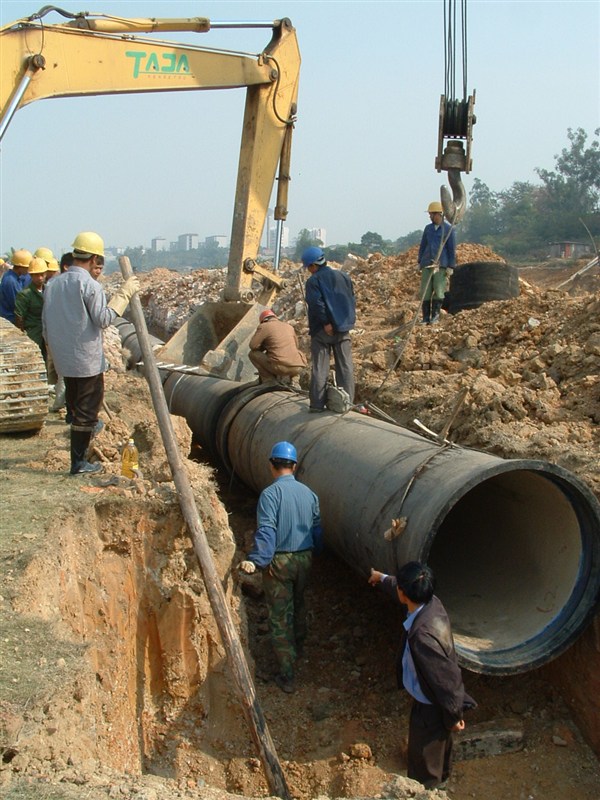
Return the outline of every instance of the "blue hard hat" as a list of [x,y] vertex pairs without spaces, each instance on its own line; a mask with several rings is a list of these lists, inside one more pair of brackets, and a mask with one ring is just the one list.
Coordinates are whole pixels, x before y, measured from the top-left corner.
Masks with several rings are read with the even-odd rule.
[[286,461],[292,461],[296,464],[298,460],[296,448],[290,443],[286,441],[282,441],[275,444],[271,450],[270,459],[274,459]]
[[302,254],[301,259],[304,267],[307,268],[313,264],[321,265],[325,263],[325,258],[323,250],[315,245],[310,247],[306,248]]

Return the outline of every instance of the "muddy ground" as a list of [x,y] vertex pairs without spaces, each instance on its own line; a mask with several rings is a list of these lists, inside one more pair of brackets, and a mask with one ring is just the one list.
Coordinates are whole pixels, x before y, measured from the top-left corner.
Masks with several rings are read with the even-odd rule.
[[[94,457],[105,464],[102,477],[73,477],[66,475],[68,431],[61,414],[51,414],[40,433],[4,435],[0,442],[1,563],[0,638],[0,796],[11,798],[226,798],[230,793],[250,798],[268,796],[268,789],[243,716],[188,533],[183,523],[144,378],[112,369],[107,375],[105,428],[94,441]],[[443,426],[458,391],[467,386],[468,397],[450,432],[455,441],[509,457],[540,457],[571,469],[599,496],[600,348],[600,298],[598,269],[560,290],[552,289],[582,265],[543,265],[524,270],[520,297],[449,317],[436,328],[411,327],[416,310],[413,253],[391,259],[377,256],[347,264],[357,287],[359,314],[354,342],[359,398],[372,401],[404,425],[416,417],[436,431]],[[272,665],[259,578],[243,586],[233,567],[249,546],[257,498],[210,465],[196,449],[187,466],[199,511],[256,684],[256,690],[293,797],[435,797],[404,780],[408,701],[394,686],[394,662],[399,623],[397,610],[326,552],[316,560],[309,596],[311,630],[294,695],[286,695],[266,679]],[[449,798],[595,800],[600,794],[599,750],[600,626],[597,618],[579,641],[553,664],[521,676],[494,678],[465,673],[467,688],[480,702],[465,731],[486,723],[523,734],[520,751],[457,762],[447,790]],[[208,293],[218,293],[221,270],[179,275],[162,270],[142,276],[144,306],[154,330],[175,328]],[[292,287],[279,298],[274,308],[295,325],[304,347],[308,343],[296,265],[288,265]],[[119,448],[132,433],[141,452],[142,480],[119,478]],[[190,453],[190,434],[182,420],[173,418],[181,450]],[[462,258],[497,260],[497,255],[477,251]]]

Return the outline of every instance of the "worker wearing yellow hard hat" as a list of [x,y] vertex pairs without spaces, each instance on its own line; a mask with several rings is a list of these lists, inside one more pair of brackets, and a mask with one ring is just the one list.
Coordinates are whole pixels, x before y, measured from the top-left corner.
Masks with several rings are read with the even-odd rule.
[[447,290],[449,275],[456,264],[456,245],[453,227],[449,223],[444,221],[444,210],[441,202],[435,200],[429,204],[427,211],[431,221],[424,229],[418,255],[418,268],[421,274],[420,293],[422,317],[422,324],[437,324],[440,318],[440,314],[445,294]]
[[72,244],[73,262],[66,272],[47,283],[42,317],[44,336],[49,347],[57,373],[64,378],[67,405],[72,416],[70,438],[71,475],[89,474],[101,471],[101,465],[87,461],[87,449],[99,423],[98,416],[104,397],[104,373],[106,366],[103,349],[102,331],[111,325],[117,317],[123,314],[131,298],[139,289],[138,279],[133,275],[114,292],[108,304],[101,286],[92,276],[92,271],[104,263],[104,241],[96,232],[86,231],[77,235]]
[[43,292],[47,267],[46,261],[40,257],[32,258],[28,267],[28,273],[31,279],[30,284],[18,293],[15,300],[15,325],[23,330],[39,347],[46,362],[46,349],[42,334],[42,324]]
[[33,255],[36,257],[41,258],[47,263],[54,257],[52,250],[46,247],[40,247],[36,249]]
[[56,258],[52,257],[47,263],[46,282],[47,282],[54,277],[60,273],[60,269],[59,264]]
[[31,252],[25,249],[18,249],[12,253],[11,260],[12,269],[7,270],[0,281],[0,316],[15,324],[15,312],[14,314],[15,300],[18,292],[28,286],[31,280],[28,273],[28,268],[32,258]]

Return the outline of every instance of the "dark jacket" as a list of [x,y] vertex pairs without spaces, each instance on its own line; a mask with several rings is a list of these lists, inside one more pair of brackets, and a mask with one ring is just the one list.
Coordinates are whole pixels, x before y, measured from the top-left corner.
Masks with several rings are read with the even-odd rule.
[[349,332],[353,327],[356,321],[354,292],[350,275],[340,270],[335,270],[324,264],[306,281],[306,301],[308,308],[308,316],[309,332],[312,337],[320,332],[326,324],[331,324],[336,332]]
[[[445,727],[449,730],[458,722],[463,719],[465,711],[476,707],[476,703],[465,691],[460,668],[458,663],[449,620],[446,610],[440,600],[435,595],[422,609],[415,618],[408,634],[408,643],[422,691],[431,703],[441,708]],[[402,660],[407,634],[404,628],[396,665],[399,688],[403,688]],[[389,594],[392,587],[395,594],[396,581],[393,576],[388,576],[384,581],[384,587]]]
[[448,223],[444,221],[443,225],[436,227],[432,222],[424,228],[418,256],[418,264],[422,267],[431,266],[437,257],[442,239],[442,235],[447,238],[439,257],[439,267],[444,269],[449,267],[454,268],[456,264],[456,248],[454,231]]

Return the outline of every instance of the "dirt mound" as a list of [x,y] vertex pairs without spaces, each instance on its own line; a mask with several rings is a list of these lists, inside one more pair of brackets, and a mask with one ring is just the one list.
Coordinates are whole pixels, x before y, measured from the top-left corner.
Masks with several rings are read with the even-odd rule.
[[[543,458],[570,469],[600,494],[598,455],[600,447],[600,292],[579,292],[573,296],[563,290],[541,288],[523,278],[519,298],[488,303],[477,309],[450,316],[443,311],[441,324],[435,327],[414,325],[418,312],[417,246],[391,258],[375,253],[365,259],[350,257],[343,266],[353,278],[357,302],[357,319],[353,345],[357,383],[357,399],[372,402],[403,425],[410,425],[415,417],[432,430],[440,430],[450,415],[458,392],[466,388],[469,392],[452,428],[450,438],[460,444],[485,449],[501,456]],[[177,330],[194,309],[204,302],[216,300],[224,284],[225,270],[217,269],[178,275],[161,270],[142,275],[142,297],[149,326],[156,335]],[[310,350],[303,297],[305,270],[289,262],[282,263],[287,286],[276,299],[273,310],[295,326],[302,348]],[[466,243],[457,247],[458,262],[504,262],[503,257],[484,246]],[[591,282],[598,277],[592,274],[586,277]]]
[[[102,430],[93,442],[94,458],[105,466],[98,478],[68,477],[68,429],[62,415],[51,415],[40,434],[3,437],[0,476],[3,534],[0,538],[0,695],[1,793],[8,798],[137,797],[146,799],[266,797],[268,788],[241,710],[190,540],[179,507],[145,383],[138,375],[124,374],[118,339],[111,330],[105,340],[110,362]],[[600,296],[597,291],[569,292],[536,285],[534,269],[522,274],[520,297],[443,318],[440,326],[418,326],[416,248],[395,257],[350,258],[343,267],[354,277],[359,314],[353,338],[358,398],[410,428],[414,419],[439,432],[452,415],[459,392],[466,394],[448,434],[455,442],[509,457],[545,458],[572,470],[600,497]],[[186,464],[208,540],[256,679],[256,690],[294,798],[341,797],[440,798],[397,776],[405,770],[407,698],[396,691],[393,675],[399,620],[396,612],[327,554],[316,560],[309,594],[310,634],[298,671],[296,695],[287,695],[259,677],[269,671],[271,658],[261,586],[242,586],[233,566],[246,550],[254,525],[256,498],[201,462]],[[465,674],[467,688],[480,702],[468,725],[489,724],[508,718],[523,734],[521,751],[457,762],[447,796],[488,800],[529,797],[593,800],[600,794],[600,767],[584,739],[600,747],[596,625],[553,665],[522,676],[499,678]],[[218,299],[226,274],[220,269],[181,274],[162,269],[140,275],[146,317],[154,335],[172,334],[201,302]],[[305,351],[309,351],[303,296],[305,272],[295,264],[283,262],[287,287],[276,300],[275,311],[295,326]],[[131,434],[136,438],[143,475],[136,482],[119,477],[120,449]],[[502,257],[480,246],[460,245],[459,261],[502,261]],[[190,450],[190,431],[175,417],[175,426],[182,453]],[[120,278],[104,278],[108,292]]]

